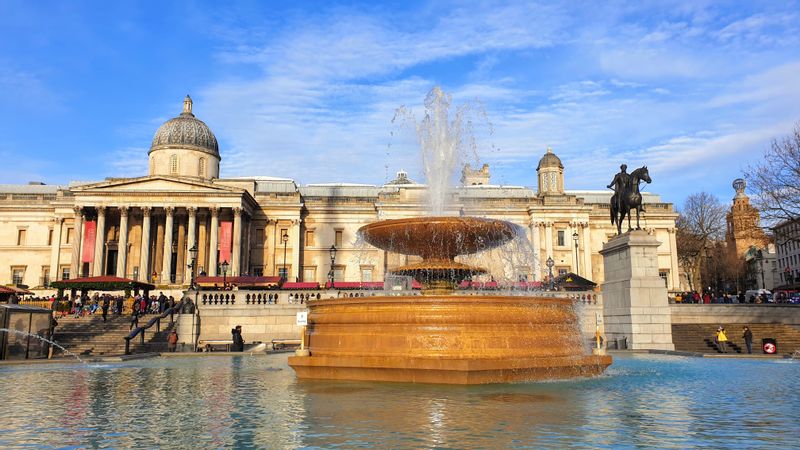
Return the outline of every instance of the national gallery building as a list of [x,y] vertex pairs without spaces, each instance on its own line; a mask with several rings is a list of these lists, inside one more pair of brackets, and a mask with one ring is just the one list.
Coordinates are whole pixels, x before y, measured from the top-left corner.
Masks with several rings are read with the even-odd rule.
[[[261,176],[221,178],[219,171],[221,156],[216,138],[208,126],[193,115],[191,98],[185,97],[182,112],[156,130],[149,153],[149,174],[137,178],[116,178],[58,186],[33,183],[26,185],[0,185],[0,284],[26,285],[31,289],[45,289],[51,281],[87,276],[113,275],[153,283],[164,289],[185,289],[191,282],[190,249],[197,247],[197,271],[212,276],[233,275],[287,276],[287,280],[326,283],[332,270],[336,281],[381,281],[392,268],[408,262],[406,257],[379,250],[357,240],[357,228],[377,220],[424,216],[426,187],[411,180],[403,171],[386,185],[321,184],[299,185],[291,179]],[[451,194],[452,213],[508,220],[524,227],[533,253],[532,264],[515,268],[517,280],[548,280],[549,270],[544,261],[553,258],[553,275],[574,272],[599,284],[603,282],[602,246],[617,232],[610,221],[609,201],[612,191],[565,191],[563,162],[549,148],[538,163],[535,188],[491,185],[488,165],[475,169],[464,167],[460,185]],[[671,204],[662,202],[657,194],[644,193],[645,210],[641,226],[658,239],[658,269],[669,291],[680,287],[675,230],[676,214]],[[329,251],[332,245],[338,250],[333,262]]]

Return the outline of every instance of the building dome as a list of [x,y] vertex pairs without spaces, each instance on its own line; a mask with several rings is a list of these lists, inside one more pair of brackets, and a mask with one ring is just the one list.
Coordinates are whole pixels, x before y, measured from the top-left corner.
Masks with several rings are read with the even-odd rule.
[[543,168],[555,167],[563,169],[564,167],[559,157],[553,153],[551,148],[549,146],[545,155],[541,158],[537,167],[537,171]]
[[154,136],[149,153],[164,149],[177,149],[198,150],[220,159],[217,139],[208,126],[202,121],[196,118],[192,112],[192,99],[187,95],[184,101],[183,111],[179,116],[169,120],[159,127]]

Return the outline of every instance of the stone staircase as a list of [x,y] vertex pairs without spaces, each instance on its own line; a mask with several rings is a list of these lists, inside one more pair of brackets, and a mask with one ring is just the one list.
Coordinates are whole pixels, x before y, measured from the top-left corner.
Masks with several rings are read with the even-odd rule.
[[[124,337],[130,333],[130,315],[118,316],[108,315],[108,322],[103,322],[102,317],[98,314],[90,317],[75,318],[71,316],[58,318],[58,325],[55,330],[54,340],[71,352],[80,355],[122,355],[125,351],[125,342]],[[173,326],[168,317],[161,320],[161,331],[157,333],[155,326],[145,331],[145,344],[141,345],[139,335],[132,340],[130,348],[132,353],[156,352],[167,351],[166,339]],[[142,326],[157,315],[142,315],[138,323]],[[59,355],[61,350],[56,348],[54,354]]]
[[[743,324],[722,324],[714,323],[712,324],[672,324],[672,331],[673,342],[676,350],[703,353],[720,353],[713,341],[717,327],[721,325],[725,328],[728,339],[728,353],[746,353],[746,347],[742,336]],[[753,334],[753,354],[763,354],[761,348],[762,338],[773,338],[777,339],[778,355],[791,354],[800,348],[800,328],[791,325],[781,324],[748,324]]]

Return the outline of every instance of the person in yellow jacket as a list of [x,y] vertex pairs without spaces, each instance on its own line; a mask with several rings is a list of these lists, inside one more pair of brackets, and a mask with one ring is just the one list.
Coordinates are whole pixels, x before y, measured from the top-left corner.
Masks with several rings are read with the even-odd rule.
[[716,339],[719,350],[723,353],[727,353],[727,345],[728,339],[726,335],[725,330],[722,326],[719,326],[716,335]]

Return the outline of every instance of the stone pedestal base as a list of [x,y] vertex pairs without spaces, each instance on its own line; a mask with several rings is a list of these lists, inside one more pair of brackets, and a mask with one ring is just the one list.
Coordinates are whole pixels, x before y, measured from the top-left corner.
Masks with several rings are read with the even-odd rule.
[[605,281],[602,285],[605,328],[607,343],[627,336],[628,349],[643,349],[674,350],[671,327],[671,313],[664,281],[659,277],[657,248],[660,244],[654,237],[641,230],[636,230],[614,238],[603,246],[601,253],[604,259],[604,267]]

